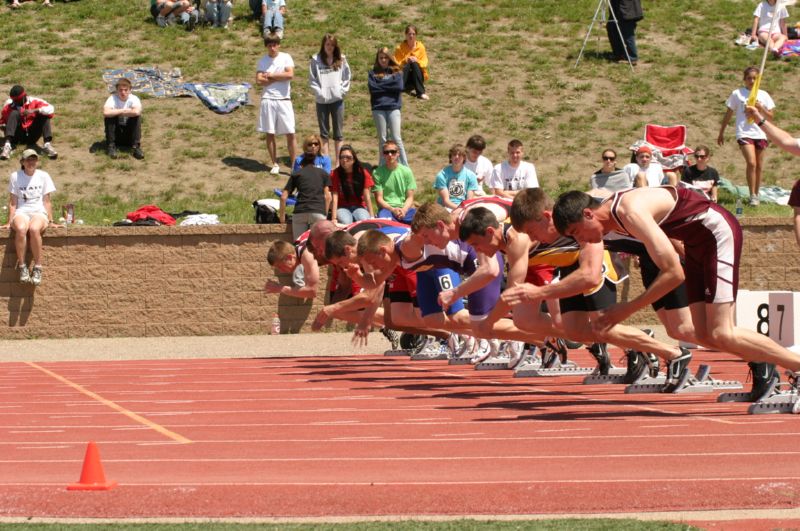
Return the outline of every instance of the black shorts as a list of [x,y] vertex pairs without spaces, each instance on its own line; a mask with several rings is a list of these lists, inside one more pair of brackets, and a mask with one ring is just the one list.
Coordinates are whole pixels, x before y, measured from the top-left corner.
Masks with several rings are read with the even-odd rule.
[[605,279],[602,287],[595,292],[589,295],[582,294],[560,299],[560,309],[562,314],[578,311],[587,312],[602,310],[611,306],[616,303],[616,285]]
[[[659,299],[652,303],[652,308],[656,311],[663,309],[670,310],[683,308],[688,306],[688,296],[685,283],[681,283],[680,285]],[[642,280],[645,290],[653,283],[660,271],[648,254],[642,254],[639,258]]]

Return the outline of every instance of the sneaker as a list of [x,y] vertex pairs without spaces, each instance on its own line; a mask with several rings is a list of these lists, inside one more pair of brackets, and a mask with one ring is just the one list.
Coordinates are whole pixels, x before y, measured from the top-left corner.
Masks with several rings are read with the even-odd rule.
[[557,354],[562,365],[566,363],[568,358],[568,354],[566,344],[563,339],[559,338],[548,337],[545,340],[544,344],[546,348],[551,350]]
[[415,351],[423,345],[425,341],[425,337],[426,336],[404,332],[400,334],[399,340],[399,344],[400,348],[412,351]]
[[450,351],[445,341],[443,342],[436,338],[432,338],[433,340],[426,345],[421,351],[412,355],[412,360],[437,360],[450,358]]
[[678,357],[669,361],[667,367],[666,382],[661,391],[663,393],[673,393],[685,386],[690,374],[688,366],[692,358],[691,352],[687,348],[680,347],[681,355]]
[[34,266],[31,273],[30,278],[30,282],[35,286],[40,285],[42,280],[42,266]]
[[143,152],[140,146],[138,145],[137,145],[132,148],[132,154],[135,159],[139,160],[143,160],[145,157]]
[[418,98],[426,101],[430,99],[428,95],[425,93],[424,93],[420,95],[419,94]]
[[640,380],[648,368],[648,364],[645,360],[645,354],[628,348],[625,352],[627,360],[627,369],[623,379],[623,383],[628,384],[632,384]]
[[542,350],[542,360],[541,367],[544,369],[556,368],[559,364],[559,357],[557,352],[551,348],[545,342],[545,346]]
[[460,350],[462,341],[459,335],[452,332],[448,337],[446,341],[447,348],[454,358],[457,357]]
[[462,338],[463,340],[459,349],[457,353],[457,357],[462,358],[460,357],[472,356],[473,352],[476,348],[478,342],[475,337],[471,336],[467,336]]
[[280,172],[280,167],[277,163],[273,165],[270,171],[271,174],[274,175],[278,175]]
[[421,340],[416,348],[412,353],[412,356],[419,354],[427,349],[429,349],[434,343],[438,341],[436,337],[430,336],[421,336],[422,340]]
[[165,17],[164,17],[160,15],[156,17],[156,22],[158,26],[162,28],[167,27],[168,23]]
[[1,152],[0,153],[0,159],[3,160],[8,160],[10,157],[13,150],[13,149],[10,143],[6,143],[3,147]]
[[196,20],[192,13],[189,13],[189,16],[187,21],[186,19],[185,25],[186,31],[190,32],[193,31],[196,25]]
[[508,367],[512,369],[516,368],[521,362],[524,357],[525,351],[525,343],[518,341],[509,341],[506,345],[506,352],[509,357]]
[[779,374],[774,364],[762,362],[748,362],[753,383],[750,393],[750,401],[755,402],[761,401],[772,393],[780,379]]
[[479,348],[477,353],[471,358],[470,362],[473,364],[479,364],[496,355],[497,355],[499,348],[499,344],[498,340],[494,339],[487,340],[481,339]]
[[107,147],[106,152],[107,150],[107,155],[112,159],[117,159],[118,157],[118,150],[115,144],[109,144]]
[[660,363],[659,358],[655,355],[651,353],[645,353],[645,361],[647,364],[649,371],[649,377],[655,378],[659,376],[660,367]]
[[28,283],[31,279],[29,269],[27,264],[17,265],[17,269],[19,270],[19,283]]
[[759,206],[760,203],[759,198],[757,195],[751,195],[748,202],[749,206]]
[[610,358],[607,349],[607,344],[603,343],[593,343],[588,349],[591,354],[598,361],[597,374],[604,375],[608,375],[611,367]]
[[49,157],[51,159],[55,159],[59,156],[58,155],[57,151],[53,148],[50,142],[47,142],[43,144],[42,153]]
[[379,330],[385,338],[390,342],[391,346],[391,350],[400,350],[400,334],[397,332],[384,327]]

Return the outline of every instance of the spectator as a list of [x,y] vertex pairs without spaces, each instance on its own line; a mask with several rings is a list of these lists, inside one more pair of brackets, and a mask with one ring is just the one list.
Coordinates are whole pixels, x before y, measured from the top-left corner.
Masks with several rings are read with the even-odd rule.
[[[786,19],[789,15],[785,7],[781,6],[779,11],[776,14],[776,8],[777,0],[763,0],[758,5],[753,13],[754,18],[751,33],[751,41],[757,40],[759,44],[768,48],[776,57],[780,57],[780,50],[783,45],[788,39],[788,32],[786,23]],[[773,29],[772,22],[776,15],[778,17],[778,21]]]
[[643,145],[637,149],[635,157],[635,162],[625,165],[622,170],[629,176],[631,187],[655,187],[659,186],[663,183],[665,178],[663,168],[660,163],[652,160],[652,150],[649,146]]
[[[261,20],[263,36],[266,38],[269,34],[273,33],[282,39],[284,34],[284,19],[286,15],[286,4],[285,0],[260,0],[260,14],[257,18]],[[251,0],[251,7],[255,1]]]
[[687,167],[684,171],[681,180],[703,191],[712,201],[716,203],[718,198],[718,192],[719,174],[715,168],[708,166],[711,155],[710,149],[704,145],[700,145],[695,148],[693,155],[697,164]]
[[617,153],[612,149],[607,149],[602,152],[602,165],[600,169],[593,173],[590,179],[590,185],[592,189],[603,189],[612,192],[631,187],[631,180],[627,173],[616,165],[617,157]]
[[295,128],[295,119],[291,99],[291,80],[293,79],[294,65],[291,55],[279,51],[281,38],[274,33],[270,33],[264,39],[264,43],[268,50],[268,54],[262,57],[258,63],[256,79],[257,84],[263,87],[262,98],[257,130],[266,134],[267,149],[272,163],[270,173],[276,175],[280,172],[276,151],[276,135],[286,135],[290,163],[296,159]]
[[0,155],[0,159],[5,160],[9,159],[13,150],[13,144],[35,146],[39,138],[43,137],[44,143],[41,151],[51,159],[56,159],[58,154],[51,144],[52,138],[52,130],[51,121],[54,114],[54,106],[42,99],[27,95],[24,88],[16,84],[10,91],[10,97],[5,103],[0,114],[0,127],[3,131],[5,141]]
[[536,170],[533,164],[522,160],[524,153],[522,141],[514,139],[509,142],[507,147],[508,159],[494,167],[489,185],[494,195],[513,199],[520,190],[528,188],[538,188],[539,186]]
[[176,20],[185,26],[188,31],[192,31],[199,20],[199,13],[193,4],[190,0],[151,0],[150,12],[155,19],[157,25],[162,28],[170,25]]
[[231,16],[233,5],[232,0],[205,0],[205,18],[207,22],[211,24],[213,28],[228,28]]
[[384,164],[384,145],[387,141],[387,133],[398,148],[400,156],[398,161],[407,167],[408,163],[401,136],[401,111],[402,104],[401,97],[403,89],[403,77],[398,65],[390,55],[388,48],[383,47],[377,51],[374,65],[368,76],[368,81],[373,119],[376,127],[379,143],[379,164]]
[[323,170],[329,175],[331,171],[331,161],[329,157],[320,153],[320,148],[321,144],[320,137],[316,133],[308,136],[304,139],[303,148],[303,154],[298,156],[295,160],[292,169],[292,173],[299,171],[302,159],[308,154],[312,154],[314,162],[313,163],[314,166]]
[[428,59],[425,46],[421,42],[417,40],[417,28],[413,25],[408,25],[405,29],[405,40],[400,43],[395,47],[393,59],[402,68],[403,74],[404,90],[409,93],[413,90],[418,98],[425,100],[429,99],[424,84],[429,79],[428,68]]
[[[757,127],[761,128],[769,140],[773,142],[780,148],[796,156],[800,156],[800,139],[794,138],[787,132],[778,127],[766,119],[757,107],[747,106],[745,111],[748,118],[752,119]],[[800,245],[800,179],[798,179],[793,186],[788,203],[794,210],[794,231],[798,245]]]
[[466,156],[465,167],[471,171],[477,176],[478,188],[475,193],[476,196],[482,196],[486,195],[484,186],[491,177],[493,166],[490,160],[482,154],[485,149],[486,145],[485,139],[480,135],[473,135],[468,140],[466,144]]
[[456,144],[449,149],[449,159],[450,165],[442,169],[435,178],[434,187],[438,192],[437,202],[452,211],[458,207],[462,201],[473,198],[478,187],[477,178],[475,174],[465,167],[466,151],[462,145]]
[[[42,279],[42,235],[53,220],[52,208],[50,194],[56,190],[49,174],[38,169],[38,155],[34,149],[25,149],[22,154],[20,170],[13,172],[10,177],[9,188],[8,223],[1,228],[10,228],[14,233],[14,241],[17,259],[16,268],[19,272],[19,282],[24,283],[29,282],[38,286]],[[29,270],[26,255],[29,246],[34,264],[32,270]]]
[[417,186],[413,173],[409,167],[399,163],[398,158],[401,149],[394,141],[388,140],[383,146],[383,155],[385,163],[374,169],[374,195],[379,209],[377,218],[388,218],[405,223],[410,223],[416,211],[413,207],[414,194]]
[[346,57],[342,54],[336,37],[331,34],[325,34],[322,39],[319,53],[312,57],[309,69],[309,85],[315,96],[317,119],[322,143],[321,148],[321,154],[329,155],[329,138],[331,134],[331,124],[334,142],[335,154],[339,152],[343,142],[344,104],[343,100],[350,88],[351,72]]
[[282,193],[280,205],[279,216],[281,223],[285,223],[285,211],[287,198],[297,190],[297,200],[294,207],[292,218],[292,228],[294,241],[317,221],[326,219],[331,202],[330,183],[330,178],[328,173],[314,166],[314,156],[310,153],[305,153],[301,161],[301,169],[291,175]]
[[[717,142],[720,146],[724,144],[724,132],[732,116],[736,114],[736,136],[738,145],[746,163],[746,178],[750,195],[749,202],[750,206],[757,206],[759,202],[759,194],[765,155],[768,142],[765,133],[754,123],[749,123],[745,113],[745,107],[759,72],[755,65],[745,68],[743,77],[745,86],[733,91],[726,102],[727,110],[723,118],[718,136]],[[775,105],[770,95],[765,90],[758,90],[755,105],[760,113],[767,120],[772,120]]]
[[332,204],[332,219],[333,223],[349,224],[353,222],[375,217],[372,203],[371,190],[374,185],[373,177],[367,169],[363,167],[352,147],[348,145],[343,145],[339,153],[339,166],[331,172]]
[[122,77],[117,80],[115,93],[109,96],[104,105],[103,110],[107,151],[108,156],[113,159],[118,158],[118,146],[131,146],[133,157],[140,160],[145,158],[141,146],[142,105],[140,99],[131,93],[132,83],[126,78]]
[[613,17],[609,17],[606,28],[614,60],[621,63],[627,63],[629,58],[634,67],[638,62],[638,52],[635,35],[637,23],[644,18],[641,4],[641,0],[609,0],[611,8],[616,18],[616,24]]

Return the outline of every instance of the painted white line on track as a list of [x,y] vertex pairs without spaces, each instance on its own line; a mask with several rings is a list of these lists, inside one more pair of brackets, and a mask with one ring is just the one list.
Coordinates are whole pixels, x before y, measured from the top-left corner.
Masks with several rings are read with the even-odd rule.
[[66,431],[62,429],[56,429],[52,430],[12,430],[8,432],[12,434],[37,433],[63,433]]

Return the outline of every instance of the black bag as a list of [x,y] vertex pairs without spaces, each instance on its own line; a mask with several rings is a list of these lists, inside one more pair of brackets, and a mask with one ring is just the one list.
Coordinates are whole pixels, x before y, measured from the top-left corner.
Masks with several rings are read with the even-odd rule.
[[274,208],[267,204],[263,204],[257,200],[252,203],[255,210],[255,224],[275,224],[280,223],[278,213]]

